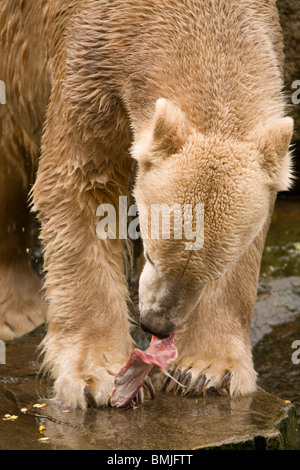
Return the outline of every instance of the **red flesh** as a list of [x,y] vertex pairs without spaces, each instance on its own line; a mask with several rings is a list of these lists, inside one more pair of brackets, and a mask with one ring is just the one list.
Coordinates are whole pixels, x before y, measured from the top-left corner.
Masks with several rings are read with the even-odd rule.
[[174,341],[175,331],[167,338],[161,340],[153,336],[150,344],[147,350],[143,351],[139,349],[134,349],[131,353],[128,361],[115,377],[114,386],[111,396],[111,405],[120,408],[127,408],[137,394],[144,383],[145,378],[149,373],[153,366],[156,366],[163,370],[166,370],[168,366],[177,356],[177,350]]

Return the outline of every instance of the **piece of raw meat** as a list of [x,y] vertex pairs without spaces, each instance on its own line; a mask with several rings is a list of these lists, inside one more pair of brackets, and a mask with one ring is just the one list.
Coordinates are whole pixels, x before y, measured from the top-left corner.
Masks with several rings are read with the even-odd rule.
[[154,365],[165,371],[171,362],[177,358],[177,350],[174,341],[175,332],[165,339],[159,339],[153,335],[149,347],[144,351],[135,348],[131,353],[128,361],[115,377],[113,390],[111,396],[111,405],[120,408],[125,408],[129,407],[131,403],[143,385],[146,377]]

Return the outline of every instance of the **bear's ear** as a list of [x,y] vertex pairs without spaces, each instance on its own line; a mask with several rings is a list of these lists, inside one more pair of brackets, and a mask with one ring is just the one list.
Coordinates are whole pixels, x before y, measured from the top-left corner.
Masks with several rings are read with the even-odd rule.
[[161,98],[156,101],[155,111],[152,119],[148,127],[141,132],[132,146],[131,153],[133,157],[140,162],[153,162],[163,157],[177,153],[183,145],[192,131],[192,127],[189,124],[183,112],[176,106],[164,98]]
[[291,156],[289,152],[289,148],[293,132],[293,127],[294,123],[292,118],[288,117],[284,117],[274,122],[268,127],[259,133],[258,138],[258,148],[263,157],[262,166],[266,169],[272,185],[277,191],[283,191],[288,189],[292,183]]

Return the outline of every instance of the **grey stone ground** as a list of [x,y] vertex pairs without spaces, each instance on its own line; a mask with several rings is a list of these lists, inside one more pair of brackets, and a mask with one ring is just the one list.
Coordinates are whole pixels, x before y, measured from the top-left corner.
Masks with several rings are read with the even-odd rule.
[[[234,449],[300,449],[299,434],[294,406],[273,395],[260,391],[249,397],[232,399],[214,394],[199,398],[158,395],[155,401],[148,399],[143,407],[123,411],[104,407],[98,410],[79,411],[71,409],[68,413],[59,405],[47,400],[48,384],[36,378],[37,366],[34,349],[40,338],[28,336],[8,344],[7,351],[9,365],[1,368],[0,405],[1,426],[0,448],[11,450],[47,449],[70,450],[189,450],[213,448]],[[7,414],[19,417],[13,421],[3,419]],[[38,403],[47,405],[41,408],[33,407]],[[26,414],[20,410],[27,407]],[[39,426],[45,427],[42,434]]]

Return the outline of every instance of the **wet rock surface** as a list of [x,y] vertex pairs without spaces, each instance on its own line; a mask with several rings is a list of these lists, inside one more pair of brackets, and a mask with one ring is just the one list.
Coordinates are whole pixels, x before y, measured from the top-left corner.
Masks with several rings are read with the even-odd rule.
[[259,374],[259,385],[265,390],[293,403],[297,410],[297,418],[300,423],[300,353],[294,362],[292,356],[296,351],[292,346],[294,342],[300,340],[300,200],[299,196],[282,194],[278,198],[267,239],[262,262],[261,273],[258,291],[258,296],[251,327],[251,337],[255,367]]
[[[148,399],[142,407],[123,411],[107,407],[96,410],[68,410],[48,399],[49,395],[50,385],[45,378],[38,377],[39,364],[37,348],[43,336],[43,328],[21,338],[7,343],[7,365],[0,365],[0,415],[1,419],[0,448],[10,450],[30,450],[47,449],[69,450],[74,449],[93,450],[167,450],[220,448],[225,449],[300,449],[299,431],[293,405],[261,390],[251,396],[238,398],[209,394],[203,397],[191,397],[169,396],[159,393],[155,401]],[[12,421],[6,415],[19,416]],[[36,404],[43,405],[36,408]]]
[[[295,335],[300,339],[299,328],[297,330],[297,325],[300,325],[300,318],[296,320],[300,315],[300,277],[293,276],[286,278],[279,278],[266,281],[265,279],[259,286],[257,302],[254,311],[251,328],[250,335],[252,346],[254,346],[263,339],[265,335],[271,333],[275,325],[277,325],[290,322],[291,338]],[[274,341],[277,334],[274,329]],[[300,377],[300,369],[299,374]]]
[[[292,346],[294,342],[300,340],[300,315],[294,321],[275,326],[270,333],[265,336],[254,348],[253,352],[255,367],[259,374],[259,385],[265,390],[273,393],[285,400],[289,400],[295,405],[297,414],[298,423],[300,424],[300,347],[298,346],[299,354]],[[297,363],[293,363],[293,355],[297,361]]]

